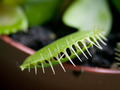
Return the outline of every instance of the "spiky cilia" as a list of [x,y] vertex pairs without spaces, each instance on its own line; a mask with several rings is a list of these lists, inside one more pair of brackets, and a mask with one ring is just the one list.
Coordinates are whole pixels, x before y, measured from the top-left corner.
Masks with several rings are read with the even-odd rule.
[[84,52],[85,51],[87,51],[90,56],[92,56],[89,51],[88,48],[89,48],[93,45],[94,45],[100,49],[102,49],[102,48],[98,42],[97,39],[105,45],[107,44],[102,40],[108,40],[103,36],[102,31],[103,30],[99,29],[95,31],[90,32],[92,31],[86,31],[82,32],[81,30],[81,32],[79,31],[72,34],[66,36],[60,39],[59,39],[56,41],[41,49],[31,56],[28,57],[20,67],[23,70],[27,68],[30,72],[30,68],[35,68],[35,72],[37,75],[37,68],[41,67],[43,71],[44,74],[45,72],[44,67],[46,67],[50,66],[54,74],[55,74],[55,69],[54,71],[53,65],[55,65],[60,64],[64,71],[65,71],[65,69],[62,64],[62,63],[68,61],[68,60],[74,65],[72,66],[77,66],[73,63],[72,59],[76,57],[78,57],[78,59],[82,62],[81,58],[79,57],[79,54],[83,53],[82,54],[87,58],[88,58]]
[[118,41],[117,46],[115,49],[116,52],[115,53],[116,56],[115,59],[118,60],[118,65],[120,65],[120,41],[119,43]]

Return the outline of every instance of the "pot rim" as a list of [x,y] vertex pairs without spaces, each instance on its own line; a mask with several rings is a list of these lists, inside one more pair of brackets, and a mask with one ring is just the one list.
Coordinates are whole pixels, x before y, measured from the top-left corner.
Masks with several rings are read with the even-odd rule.
[[[120,70],[112,69],[100,68],[96,67],[82,66],[76,65],[76,67],[73,66],[73,65],[66,63],[64,63],[64,66],[69,69],[76,71],[84,71],[94,73],[109,74],[120,74]],[[23,52],[29,54],[27,55],[31,55],[35,53],[36,51],[26,46],[25,46],[22,44],[14,40],[8,36],[6,35],[1,35],[0,38],[1,40],[14,47]]]

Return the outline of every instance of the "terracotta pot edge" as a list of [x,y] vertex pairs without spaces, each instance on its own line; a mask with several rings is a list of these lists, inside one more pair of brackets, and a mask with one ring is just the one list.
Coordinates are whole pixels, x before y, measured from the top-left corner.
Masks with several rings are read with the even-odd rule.
[[19,50],[20,50],[28,54],[29,55],[31,55],[35,53],[36,51],[28,47],[27,47],[20,43],[12,39],[8,36],[6,35],[2,35],[1,37],[0,35],[0,39],[7,43],[8,44],[18,49]]

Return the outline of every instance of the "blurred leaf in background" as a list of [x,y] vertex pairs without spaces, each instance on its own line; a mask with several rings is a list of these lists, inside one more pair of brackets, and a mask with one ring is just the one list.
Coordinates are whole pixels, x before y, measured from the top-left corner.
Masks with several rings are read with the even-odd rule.
[[111,13],[109,9],[109,7],[106,0],[75,0],[67,9],[63,16],[63,22],[67,25],[71,27],[76,28],[82,30],[93,30],[93,27],[96,26],[100,27],[100,28],[104,29],[106,35],[108,35],[110,28],[111,30],[112,18]]
[[4,3],[0,3],[0,34],[9,34],[14,33],[20,30],[27,30],[28,26],[27,18],[26,17],[22,9],[20,9],[22,8],[18,6],[14,6],[8,5]]
[[41,25],[48,21],[53,17],[54,17],[55,12],[59,5],[62,0],[26,0],[26,1],[23,5],[23,9],[24,9],[28,19],[29,25],[32,26],[39,25],[37,24]]
[[7,5],[14,6],[21,4],[26,2],[26,0],[1,0],[2,2],[3,3]]
[[116,8],[119,12],[120,14],[120,0],[112,0],[112,1]]

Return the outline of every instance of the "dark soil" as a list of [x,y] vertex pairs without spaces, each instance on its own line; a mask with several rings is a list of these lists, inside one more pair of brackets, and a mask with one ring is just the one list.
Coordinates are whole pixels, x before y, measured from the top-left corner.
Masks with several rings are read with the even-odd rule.
[[[58,21],[52,20],[54,21],[50,22],[43,26],[42,27],[38,26],[33,27],[28,30],[28,32],[23,32],[21,31],[15,34],[10,35],[10,37],[11,37],[15,40],[35,50],[38,50],[43,47],[49,44],[55,40],[60,38],[71,33],[75,32],[77,30],[66,26],[61,22],[63,21]],[[116,43],[119,42],[120,42],[120,24],[119,26],[120,17],[119,17],[120,15],[115,8],[111,5],[112,8],[111,8],[113,15],[113,23],[112,30],[108,37],[107,36],[108,41],[106,42],[107,44],[107,46],[101,45],[103,48],[103,50],[100,50],[94,47],[89,49],[92,55],[92,57],[89,57],[88,61],[83,55],[80,55],[83,61],[82,63],[76,58],[73,60],[75,64],[80,65],[82,65],[94,67],[113,68],[115,68],[117,67],[116,60],[113,58],[115,57],[114,52],[114,48],[116,47]],[[88,54],[87,56],[89,56]],[[86,53],[87,55],[87,52]]]
[[36,27],[30,28],[28,32],[22,32],[22,31],[15,34],[12,34],[11,37],[15,40],[25,45],[26,46],[27,46],[35,50],[38,50],[44,46],[46,46],[46,45],[51,43],[51,41],[52,43],[54,39],[55,41],[56,36],[51,30],[47,28],[39,27],[38,26]]

